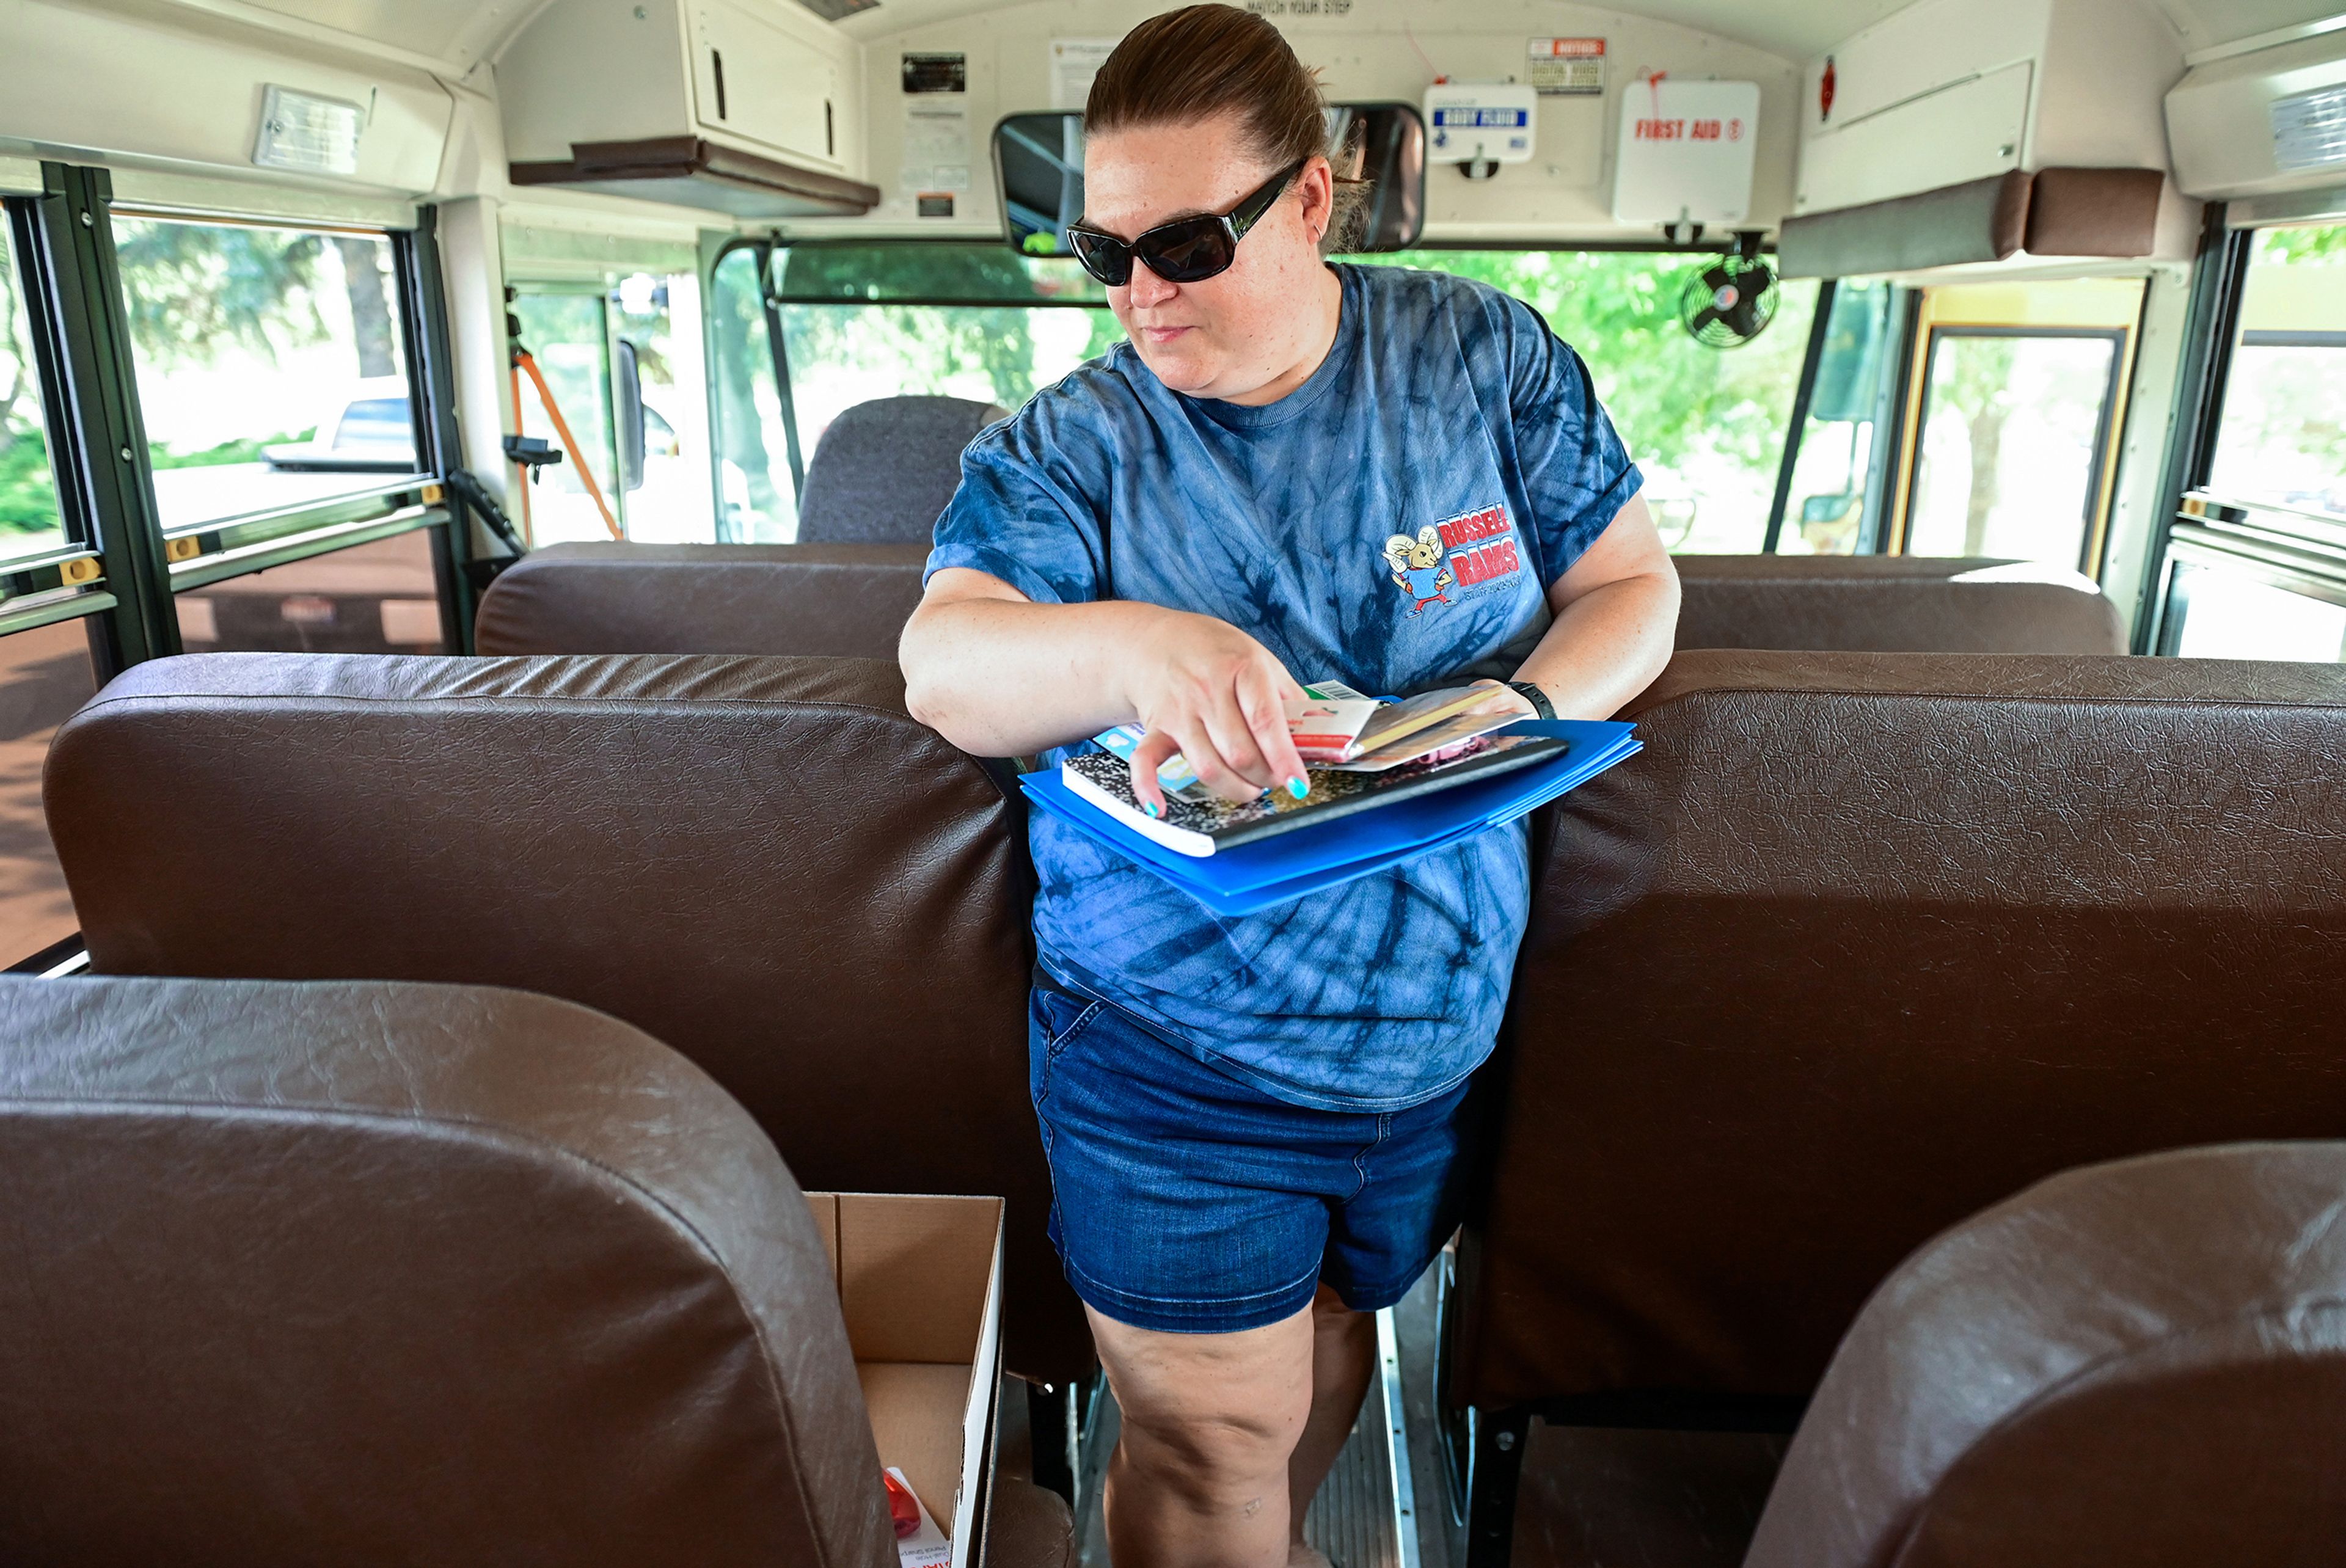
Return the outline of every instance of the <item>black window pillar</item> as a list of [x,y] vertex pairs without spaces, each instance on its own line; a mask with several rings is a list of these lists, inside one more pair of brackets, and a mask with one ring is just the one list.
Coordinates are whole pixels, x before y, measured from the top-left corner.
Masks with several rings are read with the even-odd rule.
[[44,195],[19,212],[15,233],[26,272],[35,355],[47,392],[52,456],[66,514],[87,529],[118,607],[99,616],[95,644],[104,677],[143,659],[180,651],[137,387],[112,230],[110,176],[103,169],[43,163]]

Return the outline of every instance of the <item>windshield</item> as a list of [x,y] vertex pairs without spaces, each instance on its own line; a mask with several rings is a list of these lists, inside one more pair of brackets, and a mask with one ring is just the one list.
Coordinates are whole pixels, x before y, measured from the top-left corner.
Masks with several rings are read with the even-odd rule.
[[[1671,547],[1689,552],[1759,550],[1818,287],[1810,280],[1778,285],[1773,321],[1753,341],[1722,350],[1697,342],[1683,323],[1685,303],[1718,255],[1556,250],[1423,249],[1350,260],[1443,270],[1494,286],[1531,304],[1586,361],[1596,390],[1647,478],[1647,496]],[[999,244],[811,244],[776,251],[773,280],[801,453],[811,454],[832,418],[854,404],[888,396],[941,393],[1012,408],[1124,340],[1099,286],[1071,260],[1020,257]],[[781,448],[768,439],[769,470],[782,473]],[[765,536],[788,537],[779,519]]]

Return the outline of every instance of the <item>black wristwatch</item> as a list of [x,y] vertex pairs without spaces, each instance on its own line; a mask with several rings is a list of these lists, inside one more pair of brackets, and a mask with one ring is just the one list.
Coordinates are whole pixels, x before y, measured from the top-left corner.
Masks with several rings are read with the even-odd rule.
[[1556,717],[1552,701],[1541,687],[1531,682],[1516,680],[1505,683],[1508,688],[1523,696],[1533,705],[1536,719],[1552,721]]

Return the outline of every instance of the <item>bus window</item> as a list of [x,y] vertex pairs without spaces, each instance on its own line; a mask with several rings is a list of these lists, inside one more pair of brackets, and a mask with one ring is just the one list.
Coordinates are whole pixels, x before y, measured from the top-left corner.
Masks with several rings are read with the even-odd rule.
[[[1529,302],[1587,360],[1596,387],[1647,475],[1647,496],[1673,549],[1740,552],[1759,547],[1816,293],[1812,280],[1780,285],[1778,320],[1757,340],[1727,351],[1702,347],[1679,324],[1680,292],[1716,256],[1658,256],[1644,252],[1420,250],[1351,258],[1365,263],[1437,269],[1491,284]],[[808,453],[840,411],[872,399],[912,393],[947,394],[1011,407],[1124,340],[1100,289],[1072,260],[1022,257],[997,244],[878,244],[802,245],[779,252],[777,287],[800,442]]]
[[1646,477],[1646,497],[1670,549],[1688,553],[1746,553],[1760,550],[1818,292],[1814,280],[1781,282],[1775,319],[1757,339],[1723,351],[1697,343],[1680,322],[1680,296],[1718,257],[1632,252],[1418,249],[1356,260],[1441,270],[1491,284],[1533,305],[1587,363],[1596,389]]
[[[710,542],[718,537],[712,520],[708,467],[702,440],[701,341],[697,280],[692,274],[634,272],[595,282],[517,282],[511,311],[571,433],[584,445],[595,484],[626,538],[652,543]],[[563,462],[539,469],[526,500],[532,537],[539,544],[611,537],[610,527],[566,453]],[[537,389],[525,377],[519,387],[518,426],[523,436],[561,443]]]
[[1878,505],[1877,472],[1882,451],[1874,435],[1885,413],[1890,344],[1903,292],[1882,282],[1837,284],[1828,319],[1815,382],[1787,499],[1789,514],[1779,537],[1778,553],[1798,555],[1852,555],[1868,546],[1869,497]]
[[786,542],[795,538],[795,491],[790,457],[792,436],[786,421],[770,337],[761,266],[766,252],[762,247],[740,247],[725,253],[711,271],[709,332],[714,433],[718,539],[721,542],[751,543]]
[[2212,463],[2208,490],[2229,498],[2346,517],[2346,226],[2262,229],[2255,239],[2241,303],[2241,334],[2232,358]]
[[30,328],[6,230],[0,226],[0,561],[36,555],[63,546],[66,541],[48,453],[42,397],[31,349]]
[[[617,450],[614,440],[608,324],[600,287],[521,284],[510,309],[521,327],[521,341],[530,351],[570,432],[581,445],[596,486],[617,517]],[[538,545],[611,537],[609,530],[572,456],[566,454],[562,461],[538,469],[525,501],[532,540]],[[518,392],[517,414],[522,436],[559,443],[560,438],[535,386],[525,377]]]
[[2004,330],[1942,328],[1933,332],[1921,424],[1920,464],[1906,539],[1907,553],[1924,555],[2020,557],[2079,566],[2096,504],[2111,391],[2118,365],[2118,333],[2054,337]]
[[2336,291],[2346,280],[2346,225],[2262,229],[2249,242],[2239,325],[2203,488],[2185,498],[2168,545],[2155,651],[2183,656],[2331,662],[2346,659],[2346,565],[2340,565],[2346,520],[2346,306]]
[[231,518],[380,491],[417,471],[399,302],[388,239],[381,235],[117,214],[116,242],[159,517],[168,535]]
[[2157,653],[2173,656],[2334,663],[2346,660],[2346,586],[2273,570],[2265,563],[2179,543],[2174,547]]
[[1944,556],[1986,555],[2041,562],[2096,575],[2116,465],[2116,438],[2143,288],[2138,280],[2091,280],[2021,284],[1964,285],[1928,290],[1923,298],[1909,431],[1913,445],[1899,547],[1906,554]]
[[1072,260],[1023,258],[998,245],[801,246],[780,253],[778,290],[800,441],[809,455],[836,414],[862,402],[899,395],[934,393],[1015,408],[1038,391],[1124,340],[1099,287]]

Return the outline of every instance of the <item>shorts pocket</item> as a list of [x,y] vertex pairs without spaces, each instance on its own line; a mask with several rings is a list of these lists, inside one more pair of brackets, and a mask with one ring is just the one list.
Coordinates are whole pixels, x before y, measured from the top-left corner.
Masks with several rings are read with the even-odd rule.
[[1043,993],[1045,1017],[1055,1030],[1046,1037],[1044,1049],[1046,1060],[1055,1061],[1086,1031],[1105,1009],[1106,1004],[1097,1001],[1084,1002],[1055,993]]

